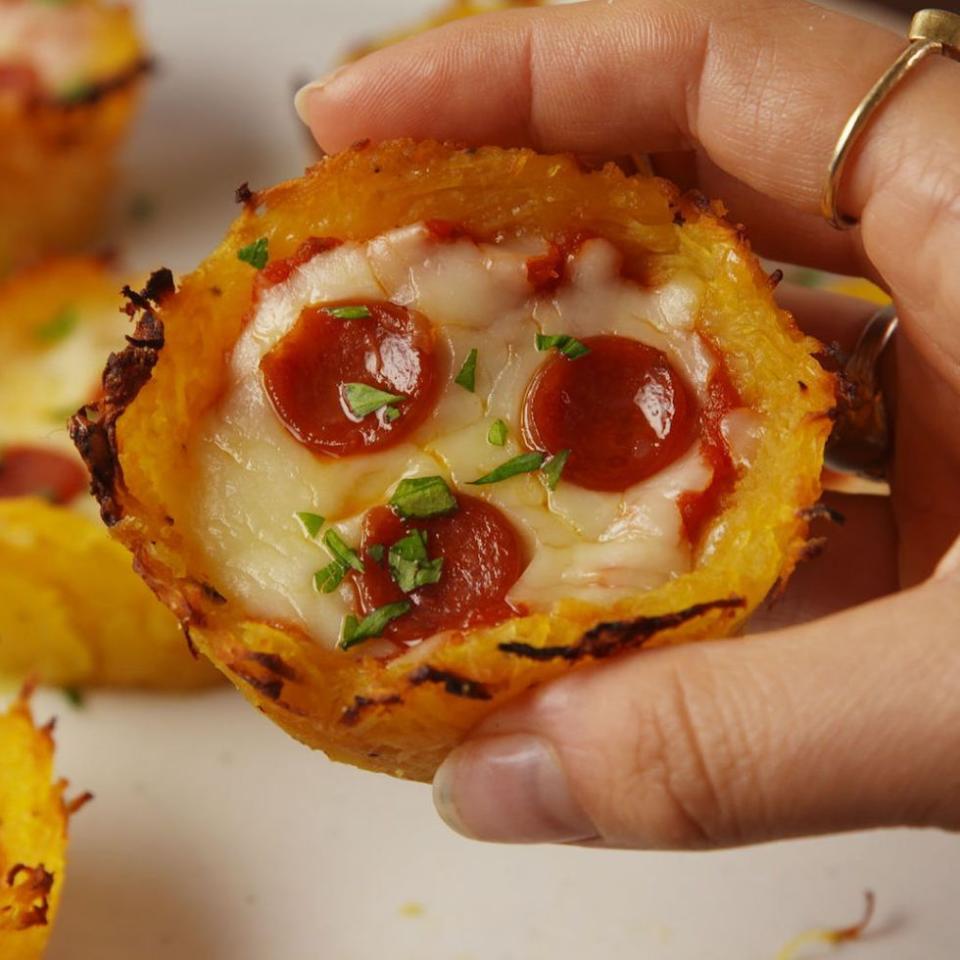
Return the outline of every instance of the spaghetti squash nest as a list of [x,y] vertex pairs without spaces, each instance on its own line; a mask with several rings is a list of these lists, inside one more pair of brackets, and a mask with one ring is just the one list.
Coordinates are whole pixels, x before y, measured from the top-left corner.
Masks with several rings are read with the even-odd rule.
[[[72,421],[72,435],[91,469],[104,520],[136,557],[137,568],[189,631],[192,639],[252,702],[295,737],[339,760],[413,779],[429,779],[447,752],[483,717],[533,686],[594,661],[641,648],[732,635],[774,587],[784,582],[804,552],[808,516],[820,493],[819,476],[835,400],[834,382],[812,355],[819,349],[773,301],[772,286],[739,231],[722,220],[722,208],[656,179],[629,177],[613,165],[591,173],[570,156],[542,156],[534,152],[399,141],[376,147],[362,144],[319,163],[304,177],[259,193],[242,192],[246,208],[219,249],[175,289],[171,273],[161,270],[132,302],[139,319],[128,349],[109,360],[102,401]],[[654,286],[682,269],[703,279],[705,291],[695,329],[715,347],[744,403],[762,414],[765,425],[752,461],[699,540],[692,571],[606,608],[568,599],[550,613],[519,616],[491,627],[462,631],[389,660],[325,649],[294,627],[255,620],[210,578],[196,532],[187,523],[192,479],[183,472],[182,444],[227,388],[229,356],[248,318],[256,276],[236,254],[265,237],[273,259],[290,257],[307,236],[368,240],[394,228],[436,219],[455,222],[475,236],[590,234],[614,243],[631,271]]]
[[90,794],[84,794],[69,802],[65,800],[66,781],[52,779],[54,746],[51,724],[39,729],[33,723],[26,690],[0,719],[0,955],[6,960],[36,960],[42,956],[57,910],[63,886],[68,824],[69,817],[90,799]]
[[109,537],[97,518],[96,505],[87,492],[88,478],[66,431],[69,414],[97,393],[99,369],[108,350],[122,346],[127,319],[120,313],[122,283],[100,259],[66,258],[37,265],[0,284],[0,401],[5,415],[0,427],[0,679],[20,681],[29,676],[60,686],[116,685],[190,689],[218,679],[214,670],[190,657],[176,621],[132,572],[129,554]]
[[[93,0],[70,0],[56,4],[41,4],[26,0],[11,0],[0,12],[0,199],[0,274],[48,254],[74,251],[97,238],[107,194],[114,183],[114,158],[137,107],[142,79],[150,67],[130,7]],[[14,39],[14,50],[3,50],[4,18],[26,16],[44,21],[29,24],[29,37],[45,37],[47,59],[57,44],[64,48],[57,62],[75,62],[76,74],[53,82],[31,59],[30,41]],[[76,49],[80,43],[85,44],[82,57]],[[15,32],[20,22],[7,25]]]

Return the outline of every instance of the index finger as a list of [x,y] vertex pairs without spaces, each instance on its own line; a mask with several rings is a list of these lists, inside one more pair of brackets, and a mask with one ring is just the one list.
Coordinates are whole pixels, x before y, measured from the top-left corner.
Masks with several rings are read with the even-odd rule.
[[[829,156],[848,114],[906,44],[887,30],[796,0],[719,0],[706,6],[698,0],[611,0],[489,15],[451,25],[374,54],[301,93],[299,105],[322,147],[335,152],[357,139],[434,138],[604,155],[700,148],[711,165],[745,186],[745,205],[734,210],[736,217],[779,228],[780,236],[802,235],[806,252],[821,243],[834,252],[834,268],[849,270],[851,234],[839,235],[816,220]],[[945,268],[947,253],[960,233],[960,112],[955,110],[960,66],[944,61],[926,64],[902,84],[875,118],[848,170],[842,192],[843,212],[863,218],[863,235],[853,234],[856,249],[861,238],[867,254],[857,266],[865,273],[876,267],[908,313],[948,315],[960,291],[960,279]],[[930,359],[944,370],[944,356],[960,363],[960,332],[936,328]]]
[[713,161],[762,193],[816,210],[829,151],[851,107],[904,46],[891,32],[804,3],[725,0],[705,5],[697,0],[617,0],[492,14],[456,23],[375,53],[303,96],[303,110],[324,149],[336,151],[365,136],[377,140],[401,136],[446,139],[602,155],[673,150],[702,145]]

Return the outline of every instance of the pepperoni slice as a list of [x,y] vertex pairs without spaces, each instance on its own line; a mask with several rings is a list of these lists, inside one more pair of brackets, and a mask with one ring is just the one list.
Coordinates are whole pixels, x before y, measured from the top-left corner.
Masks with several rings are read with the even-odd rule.
[[[311,307],[304,310],[294,327],[261,361],[264,388],[279,418],[294,437],[317,453],[338,457],[385,449],[401,441],[420,425],[433,409],[440,383],[434,333],[427,319],[414,311],[386,302],[352,302]],[[393,398],[389,403],[364,413],[352,391],[369,387]]]
[[[389,624],[384,633],[386,639],[409,643],[429,637],[441,631],[493,624],[516,615],[518,611],[507,602],[506,595],[520,576],[525,565],[522,544],[514,527],[499,509],[481,499],[459,494],[457,511],[449,515],[427,519],[403,520],[387,507],[375,507],[364,518],[361,542],[365,573],[353,575],[359,615],[363,616],[384,605],[404,600],[411,602],[413,610]],[[426,549],[430,559],[444,558],[440,580],[404,594],[390,576],[389,548],[414,530],[424,531],[427,536]],[[383,561],[376,561],[368,552],[371,546],[383,546]]]
[[43,497],[56,504],[68,504],[87,489],[89,480],[85,471],[77,460],[58,451],[24,445],[5,447],[0,453],[0,499],[31,496]]
[[554,454],[570,449],[563,479],[594,491],[622,491],[664,469],[689,447],[695,436],[696,401],[683,380],[661,351],[632,339],[605,334],[583,341],[591,352],[572,361],[558,353],[540,368],[528,387],[523,407],[523,430],[527,446]]

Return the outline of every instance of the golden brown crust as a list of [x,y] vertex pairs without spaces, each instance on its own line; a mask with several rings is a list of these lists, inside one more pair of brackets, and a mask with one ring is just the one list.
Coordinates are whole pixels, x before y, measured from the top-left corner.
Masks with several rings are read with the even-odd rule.
[[[531,686],[621,650],[732,634],[803,552],[807,527],[804,511],[819,499],[819,472],[834,399],[833,382],[812,357],[819,345],[803,336],[773,301],[770,283],[741,235],[717,217],[719,208],[694,195],[682,197],[664,180],[629,178],[615,166],[588,173],[573,158],[491,148],[469,150],[433,143],[396,142],[375,148],[365,144],[321,162],[304,177],[252,196],[221,247],[173,293],[144,298],[140,320],[163,347],[132,347],[129,361],[111,364],[113,388],[92,417],[78,419],[73,427],[103,480],[102,501],[115,533],[133,552],[144,577],[187,626],[195,642],[256,705],[296,737],[338,759],[410,778],[428,779],[447,751],[479,720]],[[226,359],[242,328],[253,290],[252,271],[237,262],[236,251],[261,237],[268,237],[272,259],[284,258],[308,235],[364,240],[401,225],[437,218],[461,223],[473,235],[494,236],[500,231],[549,235],[581,230],[608,238],[624,253],[628,267],[654,284],[677,270],[692,271],[706,282],[698,331],[721,351],[734,384],[745,402],[764,417],[765,429],[752,469],[739,480],[736,492],[708,529],[693,572],[605,610],[569,600],[553,616],[533,615],[471,632],[388,662],[326,650],[295,630],[249,620],[237,599],[220,597],[199,545],[184,524],[190,492],[178,462],[179,445],[220,396],[227,378]]]

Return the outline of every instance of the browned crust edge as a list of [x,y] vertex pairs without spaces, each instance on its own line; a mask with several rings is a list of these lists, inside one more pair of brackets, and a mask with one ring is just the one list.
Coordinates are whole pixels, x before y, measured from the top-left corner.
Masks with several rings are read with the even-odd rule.
[[118,486],[122,480],[115,428],[118,419],[135,399],[150,377],[164,343],[163,324],[154,311],[175,289],[172,272],[164,267],[152,274],[143,290],[136,292],[128,286],[122,290],[127,302],[125,311],[136,324],[133,334],[126,337],[128,345],[121,351],[110,355],[102,378],[103,396],[98,403],[82,407],[69,421],[69,433],[91,474],[91,492],[100,505],[102,519],[108,527],[115,526],[123,517],[118,495]]

